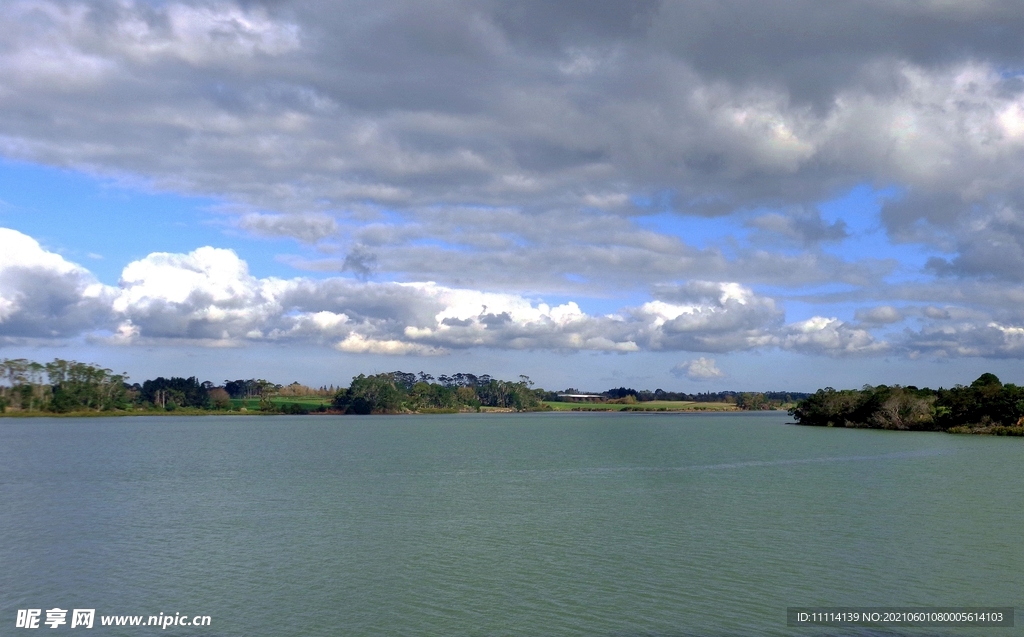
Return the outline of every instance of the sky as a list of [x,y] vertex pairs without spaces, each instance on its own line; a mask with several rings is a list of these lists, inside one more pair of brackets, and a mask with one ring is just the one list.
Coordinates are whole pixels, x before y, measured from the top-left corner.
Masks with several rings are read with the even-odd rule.
[[388,0],[7,0],[0,4],[0,358],[71,359],[100,364],[138,380],[169,375],[346,385],[354,374],[394,371],[530,376],[539,387],[596,391],[618,386],[675,391],[797,391],[882,384],[953,386],[992,371],[1005,382],[1024,383],[1024,5],[1002,0],[764,0],[410,1]]

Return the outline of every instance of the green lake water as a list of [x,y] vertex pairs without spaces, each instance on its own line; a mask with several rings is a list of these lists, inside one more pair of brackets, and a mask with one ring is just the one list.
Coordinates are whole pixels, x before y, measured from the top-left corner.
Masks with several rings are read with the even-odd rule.
[[[788,425],[786,414],[580,414],[571,413],[371,417],[236,417],[0,420],[0,634],[144,635],[661,636],[712,635],[1024,635],[1020,608],[1015,628],[957,629],[788,629],[787,606],[1024,606],[1024,439],[811,428]],[[17,609],[96,608],[95,628],[15,629]],[[100,615],[157,615],[211,615],[207,627],[100,627]]]

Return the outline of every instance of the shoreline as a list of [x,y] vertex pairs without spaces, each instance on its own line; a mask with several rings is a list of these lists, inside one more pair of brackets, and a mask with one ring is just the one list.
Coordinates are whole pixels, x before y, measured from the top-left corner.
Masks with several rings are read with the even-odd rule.
[[[171,411],[148,410],[128,411],[85,411],[60,413],[40,411],[0,413],[0,419],[61,418],[134,417],[153,416],[157,417],[174,416],[202,417],[213,416],[287,416],[291,415],[314,416],[359,416],[339,410],[312,411],[301,414],[291,414],[278,411],[270,412],[254,410],[247,411],[229,410],[205,410],[184,408]],[[520,414],[543,413],[571,414],[588,413],[645,413],[649,414],[686,413],[785,413],[781,410],[748,410],[715,407],[707,408],[634,408],[616,409],[612,408],[538,409],[518,410],[499,408],[484,408],[479,411],[473,410],[439,410],[409,411],[389,413],[362,414],[367,416],[438,415],[487,414]]]
[[[50,418],[65,419],[88,418],[172,417],[249,416],[269,417],[280,416],[342,416],[346,418],[364,416],[415,416],[493,414],[555,414],[572,415],[584,413],[597,414],[616,414],[621,413],[655,415],[684,414],[774,414],[781,410],[701,409],[596,409],[528,410],[520,411],[497,409],[477,411],[434,411],[369,414],[361,415],[347,414],[338,410],[332,410],[302,414],[289,414],[280,412],[183,410],[171,411],[145,411],[127,412],[123,411],[54,413],[44,412],[1,413],[0,419],[27,420],[38,418]],[[918,432],[1003,437],[1024,437],[1024,427],[982,426],[963,425],[944,430],[915,430],[885,429],[874,427],[825,427],[837,429],[867,429],[897,433],[909,433]],[[798,422],[787,422],[786,424],[805,427],[821,427],[817,425],[805,425]]]
[[[25,420],[37,418],[54,418],[63,419],[86,418],[166,417],[253,416],[265,417],[301,415],[306,416],[339,416],[352,417],[357,415],[345,413],[339,410],[331,410],[294,414],[273,412],[226,410],[222,411],[191,409],[179,409],[172,411],[143,410],[135,411],[99,411],[58,413],[50,412],[13,412],[0,413],[0,419]],[[496,408],[477,411],[434,411],[366,414],[371,416],[465,415],[470,414],[537,414],[623,413],[656,415],[661,414],[766,414],[777,413],[782,410],[752,410],[712,408],[634,409],[541,409],[518,411]],[[961,425],[944,430],[904,429],[886,429],[875,427],[825,427],[839,429],[866,429],[904,433],[920,432],[1005,437],[1024,437],[1024,426],[1012,427],[987,425],[983,426]],[[806,427],[822,427],[819,425],[808,425],[797,422],[789,422],[785,424]]]

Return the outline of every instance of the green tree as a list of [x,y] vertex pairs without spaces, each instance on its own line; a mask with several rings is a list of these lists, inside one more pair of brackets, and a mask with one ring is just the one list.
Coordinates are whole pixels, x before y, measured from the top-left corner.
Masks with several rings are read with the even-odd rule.
[[49,408],[56,412],[124,409],[129,406],[129,393],[125,382],[127,378],[127,374],[113,374],[111,370],[93,365],[58,359],[44,365],[51,386],[52,396]]
[[196,377],[173,377],[169,378],[159,377],[155,379],[145,381],[142,385],[140,395],[142,400],[164,409],[178,407],[208,408],[210,405],[209,384],[200,383]]
[[736,404],[738,408],[746,410],[760,410],[767,407],[767,401],[763,393],[743,393],[736,397]]
[[388,373],[369,376],[361,374],[353,379],[348,389],[338,392],[333,403],[334,408],[343,410],[347,413],[363,415],[373,413],[397,413],[402,406],[403,393],[396,385],[393,375]]

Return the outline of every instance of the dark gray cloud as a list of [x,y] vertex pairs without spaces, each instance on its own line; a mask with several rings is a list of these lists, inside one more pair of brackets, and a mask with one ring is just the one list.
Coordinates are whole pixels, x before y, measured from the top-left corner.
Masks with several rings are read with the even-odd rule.
[[287,236],[311,244],[334,235],[339,230],[336,221],[331,217],[325,214],[281,214],[247,213],[237,219],[237,226],[260,236],[278,237]]
[[[831,194],[840,185],[899,177],[900,109],[924,120],[939,106],[951,123],[981,108],[1012,104],[1021,91],[1013,78],[992,77],[972,89],[973,101],[946,105],[950,79],[962,76],[965,63],[1020,69],[1020,12],[1009,5],[983,3],[955,9],[941,2],[898,6],[867,1],[825,6],[810,2],[417,3],[413,2],[127,3],[98,0],[83,3],[11,2],[4,6],[3,132],[8,153],[56,163],[138,173],[166,184],[233,196],[270,210],[299,211],[313,204],[341,209],[357,201],[409,205],[452,201],[504,205],[581,204],[586,196],[674,191],[680,208],[718,212],[733,206],[778,202],[802,203]],[[922,144],[940,132],[923,120]],[[981,161],[974,152],[958,162]]]
[[84,330],[106,325],[110,321],[109,299],[90,293],[90,284],[99,287],[91,276],[77,272],[58,273],[46,268],[20,267],[7,267],[0,270],[0,298],[7,302],[4,311],[0,312],[0,337],[10,338],[25,337],[61,337],[77,335]]
[[994,278],[1017,283],[1024,281],[1024,215],[1012,208],[1003,207],[992,211],[987,211],[985,215],[975,214],[960,224],[960,230],[954,237],[956,256],[950,259],[931,257],[926,267],[940,276],[960,276]]
[[356,245],[345,257],[341,269],[342,272],[351,272],[364,281],[368,279],[373,273],[377,266],[377,256],[361,245]]
[[810,0],[787,2],[759,2],[755,0],[709,0],[683,3],[663,3],[650,38],[689,62],[703,74],[725,81],[757,84],[770,82],[785,86],[797,99],[825,107],[848,85],[861,82],[876,90],[896,90],[894,79],[881,80],[864,69],[875,60],[903,60],[923,66],[939,66],[965,59],[993,59],[1018,62],[1022,59],[1024,16],[1017,5],[1011,1],[954,3],[941,0],[899,3],[869,0],[839,3],[823,3]]

